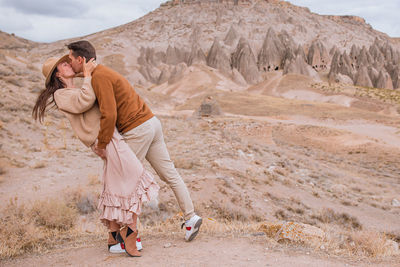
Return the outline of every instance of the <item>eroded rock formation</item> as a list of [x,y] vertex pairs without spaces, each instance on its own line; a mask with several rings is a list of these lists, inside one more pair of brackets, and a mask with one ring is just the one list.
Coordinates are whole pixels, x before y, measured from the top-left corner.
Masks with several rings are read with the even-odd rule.
[[395,89],[400,87],[399,80],[399,73],[400,53],[397,51],[386,41],[375,39],[374,43],[367,49],[365,46],[361,48],[354,45],[352,47],[349,55],[345,52],[341,54],[340,52],[336,51],[333,57],[329,77],[330,80],[338,80],[338,75],[345,75],[351,78],[355,85],[391,89]]
[[312,66],[312,68],[316,70],[317,71],[326,70],[328,67],[329,62],[330,64],[330,57],[328,52],[324,45],[323,45],[321,41],[317,40],[311,44],[308,54],[307,59],[308,64]]
[[239,42],[235,51],[232,55],[231,59],[232,67],[237,69],[242,75],[247,82],[251,84],[254,84],[259,82],[261,78],[259,74],[255,57],[251,49],[249,44],[246,39],[242,37]]
[[227,50],[222,47],[219,40],[215,38],[214,42],[208,54],[207,59],[207,65],[214,68],[219,69],[222,73],[226,74],[230,74],[231,72],[231,68],[230,55],[229,55]]

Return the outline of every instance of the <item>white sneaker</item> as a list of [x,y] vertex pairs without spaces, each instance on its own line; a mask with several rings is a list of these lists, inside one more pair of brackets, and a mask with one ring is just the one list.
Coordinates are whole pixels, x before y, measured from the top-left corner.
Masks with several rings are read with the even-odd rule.
[[136,246],[138,251],[141,251],[143,247],[142,246],[141,240],[139,236],[136,241]]
[[[112,253],[125,253],[125,247],[123,242],[121,242],[109,247],[109,252]],[[139,238],[137,238],[136,242],[136,246],[138,251],[141,251],[143,247],[142,246],[141,239]]]
[[118,243],[109,247],[109,252],[112,253],[125,253],[125,247],[123,243],[121,242],[122,243]]
[[194,216],[181,225],[183,226],[181,226],[182,229],[185,224],[186,231],[185,238],[185,240],[189,242],[193,240],[197,235],[199,231],[200,227],[202,223],[202,219],[200,216],[196,215],[194,215]]

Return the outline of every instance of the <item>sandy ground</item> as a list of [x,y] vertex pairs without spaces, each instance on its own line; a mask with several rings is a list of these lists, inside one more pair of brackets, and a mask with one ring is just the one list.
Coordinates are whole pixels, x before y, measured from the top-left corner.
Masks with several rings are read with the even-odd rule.
[[248,237],[234,238],[230,237],[220,238],[219,237],[213,238],[200,235],[195,241],[188,243],[184,242],[182,238],[177,237],[169,239],[160,238],[154,238],[143,241],[144,249],[140,258],[131,258],[124,254],[109,254],[105,247],[105,242],[96,242],[83,248],[74,248],[58,249],[44,255],[38,255],[27,257],[23,257],[16,260],[4,262],[4,266],[107,266],[135,265],[136,266],[274,266],[291,267],[291,266],[310,267],[369,266],[398,266],[395,260],[379,262],[361,261],[357,263],[335,257],[331,258],[306,250],[289,248],[285,249],[272,249],[265,245],[262,237]]
[[[182,120],[187,114],[178,112],[172,117],[165,111],[164,115],[159,115],[163,123],[167,144],[183,178],[188,185],[195,203],[203,215],[216,216],[212,205],[214,199],[225,203],[233,194],[244,196],[236,208],[263,215],[268,220],[276,220],[274,211],[287,208],[293,199],[301,202],[307,213],[329,208],[355,216],[365,228],[388,232],[400,232],[398,221],[399,209],[387,207],[392,199],[398,197],[398,165],[393,165],[393,170],[387,172],[387,177],[377,175],[373,166],[365,167],[363,161],[354,160],[345,165],[342,161],[350,159],[347,151],[365,145],[387,150],[398,149],[400,143],[397,129],[387,122],[383,124],[364,120],[324,120],[303,116],[284,116],[284,120],[274,117],[247,116],[226,113],[224,117]],[[67,244],[65,249],[58,249],[42,255],[29,255],[5,262],[5,266],[29,265],[38,266],[110,266],[133,263],[138,266],[163,266],[167,265],[186,266],[329,266],[398,266],[395,259],[356,262],[350,258],[346,260],[303,248],[270,248],[262,237],[214,237],[202,235],[194,242],[186,243],[176,235],[172,239],[151,237],[144,242],[145,249],[141,259],[133,259],[120,255],[110,255],[105,248],[104,243],[99,241],[75,248]],[[4,202],[17,196],[20,202],[30,202],[38,199],[62,196],[69,190],[100,191],[100,184],[90,185],[90,176],[97,175],[101,170],[101,162],[74,139],[68,139],[67,149],[62,150],[54,149],[37,151],[30,164],[22,168],[9,168],[4,180],[0,185],[0,199]],[[257,159],[262,161],[263,169],[275,164],[283,158],[299,165],[287,168],[282,181],[264,185],[253,181],[249,184],[248,177],[238,178],[250,170],[256,174]],[[176,204],[171,190],[158,180],[161,185],[160,201],[176,212]],[[236,156],[238,149],[244,151],[251,144],[257,144],[260,149],[267,148],[268,152],[250,160],[255,151],[248,150],[242,158]],[[312,177],[311,172],[322,176],[330,172],[330,180],[309,180],[309,184],[296,183],[303,177]],[[233,138],[239,135],[242,141],[229,145],[222,133],[230,132]],[[219,157],[225,159],[222,166],[208,170],[205,166],[210,166]],[[330,153],[343,157],[331,162],[326,160]],[[352,186],[358,186],[362,191],[356,194],[351,191]],[[372,197],[379,205],[359,198]],[[57,130],[50,130],[48,136],[52,141],[57,139],[50,133]],[[289,134],[298,129],[304,129],[295,136]],[[37,168],[30,166],[38,163],[44,163],[43,167]],[[190,168],[184,166],[188,162],[197,162]],[[308,216],[296,217],[286,219],[301,220]],[[228,186],[225,179],[237,181]],[[377,182],[384,191],[374,189]],[[243,206],[250,197],[252,205]],[[274,129],[278,130],[280,136],[273,136]],[[332,147],[340,147],[342,152],[338,153]],[[348,200],[354,204],[343,204],[343,200]],[[366,155],[378,154],[379,149]],[[332,191],[341,197],[332,197]],[[360,170],[372,169],[364,174]],[[165,248],[166,243],[171,243],[171,247]],[[190,151],[198,151],[195,157]],[[319,192],[319,198],[314,195],[315,191]],[[298,140],[299,136],[310,138]],[[54,142],[53,147],[62,146]],[[271,156],[281,152],[279,157]],[[220,149],[210,149],[219,145]],[[190,143],[191,150],[186,150]]]

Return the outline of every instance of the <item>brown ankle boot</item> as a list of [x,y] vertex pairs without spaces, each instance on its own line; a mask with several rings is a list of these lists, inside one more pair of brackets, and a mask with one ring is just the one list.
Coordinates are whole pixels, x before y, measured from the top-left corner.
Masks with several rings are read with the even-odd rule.
[[121,236],[123,240],[125,245],[125,249],[127,254],[132,257],[139,257],[142,255],[141,254],[137,249],[136,245],[136,241],[138,233],[138,230],[133,231],[127,226],[120,231],[120,236]]
[[113,231],[115,232],[109,232],[108,243],[108,249],[110,249],[110,247],[114,245],[120,243],[117,240],[118,231]]

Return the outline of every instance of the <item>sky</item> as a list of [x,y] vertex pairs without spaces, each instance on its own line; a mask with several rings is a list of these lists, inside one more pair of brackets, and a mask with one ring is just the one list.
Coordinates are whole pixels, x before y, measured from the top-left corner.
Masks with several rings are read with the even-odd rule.
[[[31,40],[39,42],[48,42],[86,35],[127,23],[136,19],[159,7],[161,3],[166,1],[154,0],[91,0],[87,1],[77,0],[0,0],[0,30]],[[398,20],[400,8],[400,0],[288,0],[294,4],[308,7],[311,11],[319,14],[342,15],[356,15],[362,17],[377,30],[384,32],[393,37],[400,37],[400,24]]]

